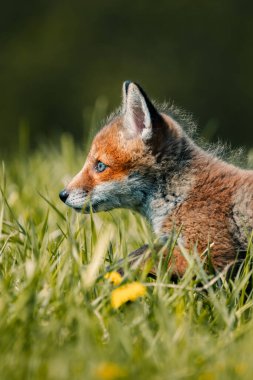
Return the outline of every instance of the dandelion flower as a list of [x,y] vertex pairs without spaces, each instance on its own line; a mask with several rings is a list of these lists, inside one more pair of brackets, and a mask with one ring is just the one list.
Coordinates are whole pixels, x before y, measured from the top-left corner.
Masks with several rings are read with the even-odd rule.
[[96,371],[96,376],[98,379],[105,380],[114,380],[118,379],[125,378],[127,374],[125,370],[118,365],[114,363],[110,362],[105,362],[100,364]]
[[138,282],[133,282],[128,284],[127,284],[120,287],[112,291],[111,296],[111,304],[114,309],[118,308],[125,303],[129,301],[134,301],[138,298],[144,296],[146,293],[146,287],[142,284]]
[[122,277],[118,272],[114,271],[113,272],[109,272],[105,274],[104,278],[108,280],[116,286],[120,284],[122,281]]

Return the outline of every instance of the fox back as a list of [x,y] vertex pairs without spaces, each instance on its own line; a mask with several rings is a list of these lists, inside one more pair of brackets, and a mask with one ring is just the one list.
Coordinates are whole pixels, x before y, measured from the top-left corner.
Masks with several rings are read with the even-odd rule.
[[[123,100],[120,112],[111,119],[94,138],[86,162],[81,170],[60,194],[61,200],[74,209],[86,213],[92,208],[93,212],[105,211],[117,208],[127,208],[137,211],[148,219],[154,231],[163,242],[168,238],[174,228],[180,229],[180,242],[187,250],[197,249],[200,254],[211,244],[211,256],[213,264],[217,269],[222,269],[235,260],[237,256],[246,253],[248,239],[253,229],[253,171],[240,169],[221,160],[197,146],[186,133],[170,108],[166,113],[158,111],[140,86],[132,82],[125,82],[123,86]],[[175,270],[180,276],[184,273],[187,264],[178,247],[175,247],[173,254]]]

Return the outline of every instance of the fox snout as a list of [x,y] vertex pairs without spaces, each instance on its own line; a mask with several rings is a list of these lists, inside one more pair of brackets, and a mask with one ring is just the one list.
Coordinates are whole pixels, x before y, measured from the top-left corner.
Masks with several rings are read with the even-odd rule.
[[77,211],[89,212],[89,209],[85,202],[87,199],[87,193],[83,189],[79,189],[71,190],[63,189],[59,194],[60,199],[68,206],[71,207]]

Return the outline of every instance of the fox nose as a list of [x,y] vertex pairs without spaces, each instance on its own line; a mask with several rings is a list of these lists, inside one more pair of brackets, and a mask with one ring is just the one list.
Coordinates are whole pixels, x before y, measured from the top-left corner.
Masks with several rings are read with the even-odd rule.
[[69,195],[69,194],[65,189],[63,190],[59,193],[59,195],[60,199],[65,203]]

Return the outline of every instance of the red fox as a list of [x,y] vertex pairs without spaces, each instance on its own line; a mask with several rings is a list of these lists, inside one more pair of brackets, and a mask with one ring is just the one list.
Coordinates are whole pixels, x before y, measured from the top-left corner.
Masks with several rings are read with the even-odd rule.
[[[123,102],[120,110],[95,137],[83,168],[60,194],[60,198],[66,205],[88,214],[91,206],[94,212],[110,210],[116,208],[126,208],[135,210],[147,218],[156,234],[163,241],[168,238],[174,227],[180,229],[180,242],[190,252],[195,246],[200,254],[212,242],[211,259],[214,269],[221,270],[235,261],[238,256],[245,254],[249,238],[253,228],[253,171],[241,169],[225,162],[199,147],[185,132],[179,115],[172,108],[162,113],[150,100],[142,88],[136,83],[127,81],[123,85]],[[173,252],[173,272],[179,276],[183,275],[187,267],[187,261],[176,245]],[[141,253],[146,249],[140,249]]]

